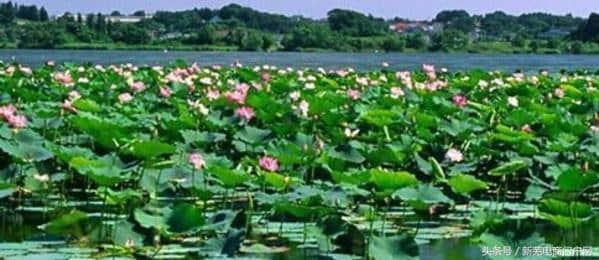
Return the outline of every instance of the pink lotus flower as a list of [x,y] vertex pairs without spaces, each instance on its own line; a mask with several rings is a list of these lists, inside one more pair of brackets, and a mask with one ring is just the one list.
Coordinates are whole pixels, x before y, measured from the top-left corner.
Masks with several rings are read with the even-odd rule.
[[353,90],[351,89],[347,91],[347,94],[349,98],[353,100],[357,100],[359,99],[361,94],[360,91],[356,90]]
[[338,70],[337,69],[336,74],[341,77],[345,77],[350,73],[346,70]]
[[78,99],[82,97],[81,96],[78,91],[74,90],[72,91],[70,91],[68,95],[68,98],[73,101]]
[[25,74],[27,75],[31,75],[32,73],[32,69],[28,67],[20,67],[20,71]]
[[562,98],[565,96],[565,93],[563,89],[561,88],[556,88],[554,91],[554,95],[559,98],[561,99]]
[[301,93],[298,91],[294,91],[290,93],[289,96],[293,101],[295,101],[299,100],[300,96],[301,98]]
[[306,117],[308,116],[309,108],[309,103],[307,101],[303,100],[302,100],[299,105],[299,109],[302,116]]
[[220,99],[220,92],[217,90],[212,89],[208,89],[207,92],[206,97],[207,95],[208,100],[212,100],[210,101],[217,100],[219,97]]
[[225,95],[229,101],[234,102],[241,105],[245,104],[245,102],[250,86],[244,83],[236,85],[235,91],[225,93]]
[[262,73],[261,77],[263,81],[267,82],[271,81],[271,75],[267,72],[263,72],[265,73]]
[[272,157],[267,156],[263,156],[259,161],[259,165],[265,170],[272,172],[275,172],[279,170],[279,164],[277,159]]
[[172,93],[171,89],[165,86],[166,87],[159,87],[159,93],[162,97],[167,98],[169,98],[170,97]]
[[522,73],[514,73],[513,76],[517,82],[518,80],[519,82],[524,80],[525,75]]
[[187,84],[188,88],[188,92],[191,93],[195,92],[196,87],[194,83],[192,82],[188,82]]
[[454,104],[459,107],[465,107],[468,103],[468,101],[466,97],[461,95],[454,95],[452,98]]
[[452,148],[448,150],[445,155],[445,158],[451,162],[459,162],[463,161],[463,155],[459,150]]
[[255,115],[253,108],[245,106],[239,108],[237,108],[235,112],[236,115],[241,118],[247,121],[250,121]]
[[200,70],[200,68],[198,64],[197,63],[193,63],[192,66],[190,66],[187,70],[189,74],[193,74],[199,72]]
[[411,76],[409,71],[399,71],[395,73],[397,74],[396,75],[397,79],[403,80],[410,79],[411,79]]
[[236,91],[247,93],[249,91],[250,87],[250,86],[244,83],[240,83],[242,84],[237,84],[235,88]]
[[79,111],[73,106],[73,101],[69,99],[67,99],[63,102],[62,107],[63,109],[69,111],[76,113]]
[[17,110],[15,106],[11,104],[3,106],[0,107],[0,117],[1,117],[10,125],[14,128],[16,129],[21,128],[23,128],[27,126],[28,121],[26,117],[22,115],[16,115]]
[[188,160],[191,165],[192,163],[193,168],[197,170],[200,170],[204,168],[205,167],[205,163],[204,159],[202,155],[198,153],[193,153],[188,156]]
[[302,116],[304,117],[308,117],[309,108],[309,104],[307,101],[303,100],[302,100],[299,105],[292,105],[293,110],[294,110]]
[[519,102],[517,97],[508,97],[507,102],[508,100],[508,104],[514,107],[518,107],[519,106]]
[[398,99],[400,97],[405,95],[404,91],[401,88],[397,87],[392,87],[390,91],[391,93],[391,97],[394,99]]
[[243,92],[235,91],[233,92],[229,92],[225,93],[226,98],[231,102],[233,102],[241,105],[245,104],[245,101],[247,97],[247,94]]
[[410,72],[408,71],[399,71],[397,72],[396,73],[396,77],[409,89],[410,89],[414,86],[413,85]]
[[9,66],[9,67],[5,69],[5,73],[9,76],[12,76],[14,73],[16,69],[14,66]]
[[67,73],[63,73],[59,72],[54,74],[54,79],[57,81],[62,84],[66,86],[70,86],[73,85],[73,80],[71,76],[67,71]]
[[356,83],[360,84],[358,85],[366,86],[370,83],[369,82],[368,78],[364,77],[360,77],[356,78]]
[[213,83],[211,78],[209,77],[205,77],[200,79],[200,83],[204,84],[205,85],[212,85]]
[[131,101],[132,99],[133,101],[133,96],[129,93],[123,93],[118,96],[118,98],[120,103],[127,103]]
[[6,119],[9,125],[10,125],[14,128],[18,129],[19,128],[25,128],[27,125],[28,121],[26,117],[22,115],[9,115]]
[[425,88],[430,91],[435,91],[441,89],[441,88],[446,86],[446,82],[441,81],[437,80],[433,81],[431,81],[426,83]]
[[11,116],[15,114],[17,110],[15,106],[11,104],[3,106],[0,106],[0,117],[4,118],[5,119],[9,116]]
[[436,73],[434,65],[423,64],[422,67],[422,69],[430,80],[435,80],[436,78]]
[[137,81],[130,84],[130,89],[131,87],[132,91],[136,93],[141,92],[144,90],[145,90],[145,84],[142,82],[141,81]]
[[173,72],[169,73],[165,78],[167,82],[176,83],[182,83],[183,81],[183,79],[178,75]]

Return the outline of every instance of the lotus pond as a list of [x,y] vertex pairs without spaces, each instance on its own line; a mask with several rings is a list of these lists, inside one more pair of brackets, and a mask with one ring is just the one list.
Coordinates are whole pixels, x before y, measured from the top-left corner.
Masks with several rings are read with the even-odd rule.
[[0,64],[0,259],[130,258],[363,259],[520,259],[549,259],[578,251],[554,252],[547,248],[579,248],[578,254],[599,256],[599,220],[598,201],[599,175],[599,74],[587,71],[529,74],[480,71],[450,72],[425,65],[418,71],[369,71],[277,68],[272,66],[246,67],[241,65],[201,67],[177,62],[165,67],[138,67],[131,65],[98,66],[49,63],[33,70],[18,64]]

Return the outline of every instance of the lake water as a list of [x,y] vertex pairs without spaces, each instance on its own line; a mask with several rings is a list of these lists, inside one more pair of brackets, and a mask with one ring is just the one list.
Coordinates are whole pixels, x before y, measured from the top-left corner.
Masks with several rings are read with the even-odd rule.
[[195,52],[171,51],[167,52],[153,51],[113,51],[91,50],[17,50],[5,49],[0,51],[0,59],[6,62],[15,61],[32,66],[37,66],[49,60],[59,63],[65,62],[103,64],[109,64],[132,63],[138,65],[166,65],[178,59],[199,63],[201,65],[228,65],[239,60],[242,64],[256,65],[269,64],[281,67],[304,67],[332,69],[346,67],[351,67],[358,70],[369,70],[381,68],[381,62],[387,62],[391,69],[415,69],[420,67],[422,63],[433,64],[453,70],[465,70],[477,68],[489,70],[498,70],[511,72],[519,69],[525,71],[537,71],[541,69],[552,71],[579,69],[583,68],[595,70],[599,69],[599,56],[593,55],[554,55],[512,54],[418,53],[413,54],[395,53],[302,53],[280,52],[273,53],[255,52]]

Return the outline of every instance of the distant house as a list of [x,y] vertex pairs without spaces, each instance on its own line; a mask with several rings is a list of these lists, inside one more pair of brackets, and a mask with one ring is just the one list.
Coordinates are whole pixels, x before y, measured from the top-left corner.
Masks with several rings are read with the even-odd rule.
[[118,22],[123,23],[136,23],[141,21],[145,19],[149,19],[153,18],[153,14],[145,14],[145,16],[134,16],[130,15],[124,16],[125,15],[113,16],[108,16],[107,15],[106,20],[114,23]]
[[420,33],[430,34],[442,30],[442,24],[438,23],[422,22],[397,22],[389,26],[389,29],[396,32],[401,34]]

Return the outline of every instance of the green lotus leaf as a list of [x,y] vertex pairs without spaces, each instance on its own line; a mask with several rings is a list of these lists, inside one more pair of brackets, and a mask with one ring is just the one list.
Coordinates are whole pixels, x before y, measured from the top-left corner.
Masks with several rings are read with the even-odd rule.
[[468,195],[475,191],[488,189],[488,185],[485,182],[480,180],[473,176],[469,175],[461,174],[457,174],[449,179],[448,184],[452,188],[454,192],[464,195]]

